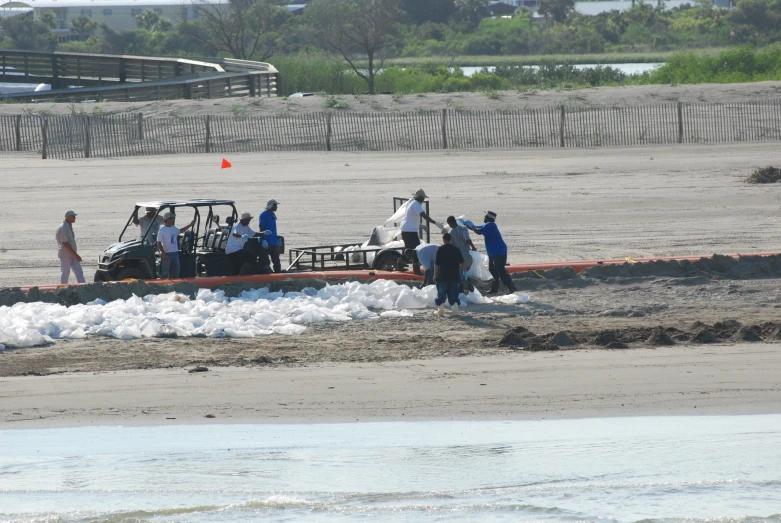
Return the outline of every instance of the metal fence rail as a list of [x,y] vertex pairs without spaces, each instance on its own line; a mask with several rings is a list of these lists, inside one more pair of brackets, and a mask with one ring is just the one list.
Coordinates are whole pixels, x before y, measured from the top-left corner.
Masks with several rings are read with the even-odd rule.
[[671,104],[638,107],[582,108],[553,107],[527,110],[475,111],[434,110],[399,113],[345,113],[335,112],[251,117],[235,116],[205,116],[146,118],[140,113],[104,116],[69,115],[65,116],[20,115],[0,117],[0,153],[37,152],[44,158],[77,158],[172,154],[290,151],[395,151],[481,148],[548,147],[614,147],[671,144],[728,143],[751,141],[781,141],[781,100],[737,104]]

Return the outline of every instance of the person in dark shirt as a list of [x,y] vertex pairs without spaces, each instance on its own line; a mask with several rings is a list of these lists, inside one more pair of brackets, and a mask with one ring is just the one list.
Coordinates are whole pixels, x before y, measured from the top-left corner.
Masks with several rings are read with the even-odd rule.
[[434,279],[436,283],[437,291],[437,297],[434,303],[439,307],[435,313],[440,316],[444,314],[444,303],[446,299],[451,306],[451,311],[456,315],[460,304],[459,295],[461,288],[461,270],[466,271],[466,266],[464,258],[459,248],[451,244],[452,237],[450,233],[446,233],[442,236],[443,244],[437,251],[435,261],[435,269]]

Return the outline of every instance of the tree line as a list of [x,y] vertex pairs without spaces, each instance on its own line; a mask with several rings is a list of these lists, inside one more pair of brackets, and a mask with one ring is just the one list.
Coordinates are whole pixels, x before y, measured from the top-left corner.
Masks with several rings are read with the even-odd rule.
[[190,7],[197,16],[167,20],[149,9],[136,16],[136,31],[116,31],[83,15],[71,21],[71,30],[79,39],[59,44],[55,35],[56,19],[50,12],[4,18],[0,24],[2,48],[150,55],[221,56],[263,61],[335,57],[346,64],[365,84],[368,92],[376,91],[376,78],[388,58],[481,55],[567,54],[673,50],[750,44],[761,46],[781,40],[781,0],[738,0],[735,10],[712,8],[709,0],[696,0],[675,10],[638,0],[630,9],[585,16],[574,11],[574,0],[539,0],[539,18],[523,7],[508,16],[492,17],[488,0],[310,0],[303,16],[294,16],[283,7],[287,0],[231,0],[226,4],[215,5],[197,2]]

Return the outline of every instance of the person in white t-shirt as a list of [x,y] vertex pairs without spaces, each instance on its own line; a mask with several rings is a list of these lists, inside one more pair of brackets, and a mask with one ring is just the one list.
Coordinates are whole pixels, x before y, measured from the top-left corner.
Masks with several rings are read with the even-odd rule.
[[[155,239],[159,229],[164,223],[163,217],[159,215],[155,216],[157,209],[154,207],[146,207],[146,212],[144,216],[138,217],[138,207],[133,218],[133,223],[140,228],[139,239],[143,239],[146,234],[146,238],[145,242],[150,245],[154,245],[156,241]],[[147,231],[151,229],[151,231],[147,236],[147,232]]]
[[[261,234],[254,231],[248,226],[253,217],[249,212],[244,212],[240,217],[240,221],[234,225],[232,229],[226,245],[226,254],[230,260],[232,265],[234,274],[239,274],[242,266],[246,262],[252,262],[252,257],[243,248],[248,239],[262,236]],[[263,239],[264,249],[268,246],[267,242]]]
[[175,215],[168,211],[164,216],[164,225],[159,230],[157,236],[157,246],[161,254],[161,279],[177,279],[180,274],[180,267],[178,235],[194,226],[195,220],[180,229],[174,225]]
[[407,262],[412,262],[413,266],[413,272],[417,275],[421,275],[420,266],[415,249],[420,243],[419,231],[421,218],[427,222],[435,225],[442,231],[443,225],[429,217],[421,203],[428,197],[423,190],[419,189],[414,195],[408,206],[400,227],[405,249],[403,257],[399,261],[399,270]]

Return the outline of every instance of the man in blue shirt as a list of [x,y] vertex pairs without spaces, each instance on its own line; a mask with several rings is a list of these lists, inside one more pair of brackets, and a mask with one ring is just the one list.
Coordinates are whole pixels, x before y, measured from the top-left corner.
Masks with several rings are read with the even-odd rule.
[[281,241],[277,234],[277,222],[276,213],[279,202],[271,198],[266,205],[266,210],[261,213],[259,217],[259,232],[265,236],[265,239],[268,244],[268,251],[271,258],[274,272],[281,273],[280,255],[281,247]]
[[477,234],[483,236],[489,261],[489,270],[493,277],[493,281],[488,294],[494,294],[498,293],[500,279],[508,288],[510,293],[514,293],[517,291],[510,276],[505,267],[507,260],[508,249],[495,222],[497,216],[495,212],[487,211],[483,222],[486,224],[479,226],[475,226],[470,222],[465,222],[468,227]]

